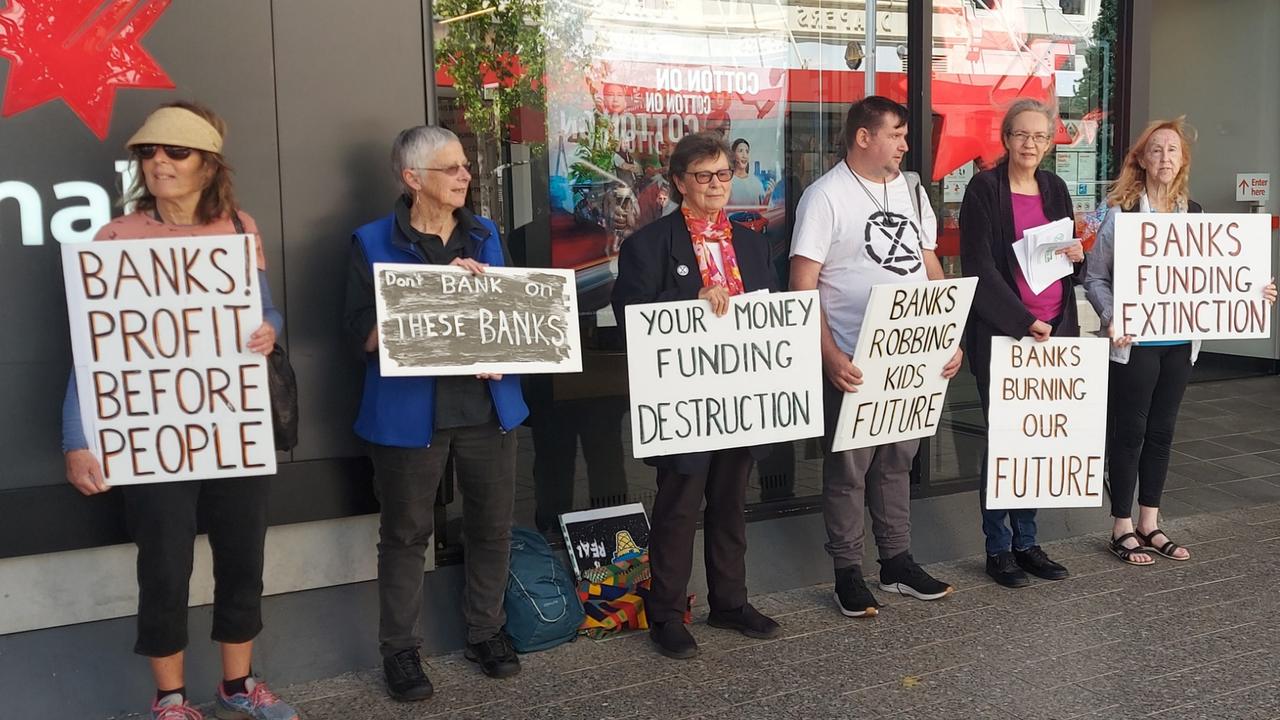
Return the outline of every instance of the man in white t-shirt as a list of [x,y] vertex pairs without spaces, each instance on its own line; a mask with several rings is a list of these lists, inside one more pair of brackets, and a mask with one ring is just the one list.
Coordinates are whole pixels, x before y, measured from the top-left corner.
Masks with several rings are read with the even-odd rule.
[[[844,393],[855,392],[863,380],[852,358],[872,287],[878,284],[916,282],[945,278],[936,254],[936,219],[917,176],[898,170],[907,148],[907,108],[887,98],[872,96],[851,105],[843,134],[847,156],[804,191],[797,210],[791,252],[791,290],[819,290],[826,429],[823,474],[823,511],[836,578],[835,596],[842,613],[850,617],[876,616],[879,603],[865,585],[862,574],[864,510],[869,508],[879,556],[881,589],[929,601],[951,594],[952,587],[929,576],[910,556],[910,471],[919,446],[919,439],[841,452],[829,451]],[[942,374],[952,378],[962,364],[959,350]]]

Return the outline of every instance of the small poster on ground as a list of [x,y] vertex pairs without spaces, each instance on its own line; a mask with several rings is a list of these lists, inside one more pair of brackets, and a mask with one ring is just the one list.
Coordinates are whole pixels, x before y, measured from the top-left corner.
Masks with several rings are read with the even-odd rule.
[[992,344],[986,490],[986,508],[995,509],[1067,507],[1101,507],[1107,415],[1109,339],[1101,338],[1053,338],[1039,343],[1030,338],[993,337]]
[[89,448],[98,458],[109,486],[275,474],[276,462],[265,356],[248,351],[247,341],[263,322],[254,240],[250,234],[66,244],[62,246],[64,280],[79,402]]
[[374,263],[381,374],[385,376],[428,376],[519,373],[524,374],[581,372],[582,365],[576,287],[572,270],[488,267],[483,274],[474,275],[456,266]]
[[978,279],[961,278],[948,280],[873,286],[852,362],[861,370],[863,382],[855,393],[845,393],[832,442],[833,452],[873,446],[935,435],[940,420],[949,381],[941,376],[944,366],[950,361],[959,347]]
[[580,578],[585,570],[621,561],[635,559],[647,553],[649,538],[649,522],[642,503],[633,503],[625,505],[572,512],[560,515],[561,527],[572,564],[576,575]]

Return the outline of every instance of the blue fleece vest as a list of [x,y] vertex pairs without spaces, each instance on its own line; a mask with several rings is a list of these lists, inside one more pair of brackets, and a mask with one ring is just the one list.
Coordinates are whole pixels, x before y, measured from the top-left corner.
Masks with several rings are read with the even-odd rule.
[[[367,361],[362,399],[354,430],[359,437],[376,444],[399,447],[425,447],[430,445],[434,431],[436,379],[432,377],[385,377],[381,375],[378,356],[374,354]],[[425,258],[411,245],[396,237],[395,216],[392,214],[356,229],[353,240],[358,243],[371,266],[377,262],[426,264]],[[499,381],[487,381],[502,431],[513,431],[529,414],[523,398],[519,376],[507,374]],[[496,227],[490,219],[476,215],[482,229],[473,230],[471,236],[475,243],[475,260],[494,266],[504,266],[504,257]]]

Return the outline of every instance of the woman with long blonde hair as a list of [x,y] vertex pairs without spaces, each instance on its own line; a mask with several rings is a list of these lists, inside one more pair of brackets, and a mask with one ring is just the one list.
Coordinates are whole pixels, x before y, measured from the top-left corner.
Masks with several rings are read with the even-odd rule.
[[[1152,553],[1179,562],[1190,559],[1189,551],[1171,540],[1158,526],[1159,507],[1169,465],[1174,429],[1184,391],[1200,347],[1199,341],[1160,341],[1134,342],[1133,335],[1115,337],[1112,325],[1115,216],[1120,212],[1202,212],[1201,206],[1189,198],[1190,148],[1195,136],[1182,117],[1151,122],[1126,154],[1120,174],[1107,196],[1109,209],[1099,229],[1095,245],[1089,252],[1085,285],[1087,295],[1113,345],[1109,385],[1109,471],[1113,524],[1110,552],[1131,565],[1153,565]],[[1272,283],[1262,290],[1268,302],[1275,303],[1276,285]],[[1136,486],[1140,511],[1135,525],[1131,509]]]

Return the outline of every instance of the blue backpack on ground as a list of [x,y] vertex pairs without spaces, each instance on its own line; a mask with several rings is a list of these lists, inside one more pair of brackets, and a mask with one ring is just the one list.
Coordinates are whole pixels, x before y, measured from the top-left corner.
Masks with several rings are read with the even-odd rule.
[[505,629],[516,651],[524,653],[548,649],[574,639],[584,618],[584,611],[577,595],[574,580],[540,533],[528,528],[513,528],[508,581],[504,604],[507,617]]

